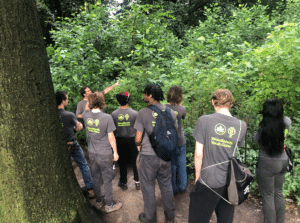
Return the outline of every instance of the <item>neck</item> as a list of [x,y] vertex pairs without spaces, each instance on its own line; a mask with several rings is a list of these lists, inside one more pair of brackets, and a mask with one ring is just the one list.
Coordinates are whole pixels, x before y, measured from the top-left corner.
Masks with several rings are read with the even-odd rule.
[[64,109],[64,105],[63,104],[59,104],[61,105],[58,105],[58,109]]
[[229,109],[225,107],[214,107],[216,112],[216,113],[220,113],[228,116],[232,116],[230,113]]
[[87,96],[82,99],[87,101],[88,100],[87,97]]
[[148,106],[155,104],[162,104],[158,101],[154,100],[152,102],[151,100],[148,104]]
[[122,109],[126,109],[130,106],[127,104],[126,105],[119,107]]

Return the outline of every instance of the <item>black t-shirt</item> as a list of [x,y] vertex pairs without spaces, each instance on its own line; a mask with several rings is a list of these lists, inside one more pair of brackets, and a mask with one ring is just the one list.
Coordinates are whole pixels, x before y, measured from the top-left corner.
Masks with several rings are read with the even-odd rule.
[[77,125],[77,121],[78,122],[74,113],[67,111],[63,109],[58,109],[58,112],[62,123],[63,129],[65,135],[64,139],[65,137],[66,142],[73,141],[75,140],[75,126]]

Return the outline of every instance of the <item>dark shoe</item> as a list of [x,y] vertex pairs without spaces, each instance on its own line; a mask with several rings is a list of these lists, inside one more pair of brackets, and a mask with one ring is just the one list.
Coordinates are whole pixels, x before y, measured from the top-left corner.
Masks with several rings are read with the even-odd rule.
[[89,192],[88,198],[91,199],[95,198],[95,194],[93,189],[88,189],[88,194]]
[[107,213],[110,213],[118,210],[122,207],[122,203],[120,202],[116,202],[118,203],[115,203],[112,205],[111,206],[105,205],[104,211]]
[[148,223],[147,219],[145,217],[145,213],[140,213],[139,218],[140,221],[144,223]]
[[127,190],[128,189],[127,184],[126,184],[119,182],[118,186],[122,188],[123,190]]
[[136,182],[135,184],[136,186],[136,190],[140,190],[140,182]]

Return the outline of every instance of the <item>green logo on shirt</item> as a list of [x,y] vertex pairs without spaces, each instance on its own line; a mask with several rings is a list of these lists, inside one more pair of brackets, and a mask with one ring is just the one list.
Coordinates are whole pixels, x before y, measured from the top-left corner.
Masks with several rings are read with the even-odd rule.
[[87,120],[87,124],[90,126],[92,126],[94,124],[94,120],[92,118],[88,118]]
[[96,126],[98,126],[100,121],[98,120],[100,119],[97,119],[94,121]]
[[157,118],[158,114],[159,113],[155,113],[157,112],[152,111],[152,116],[155,118]]
[[125,120],[124,119],[124,115],[123,114],[119,114],[118,116],[118,120],[121,121]]
[[215,126],[215,130],[216,134],[220,135],[224,135],[226,132],[226,128],[223,124],[219,123]]
[[230,138],[234,135],[236,134],[236,129],[234,127],[230,127],[228,130],[229,138]]
[[178,112],[176,111],[174,111],[176,116],[178,116]]
[[126,121],[127,120],[129,119],[129,115],[127,113],[125,116]]

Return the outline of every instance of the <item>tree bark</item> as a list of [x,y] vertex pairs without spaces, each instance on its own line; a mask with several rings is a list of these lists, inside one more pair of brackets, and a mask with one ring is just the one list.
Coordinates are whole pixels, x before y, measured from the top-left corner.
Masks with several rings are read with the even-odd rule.
[[47,55],[38,18],[35,0],[0,0],[0,189],[2,193],[2,204],[4,215],[4,222],[33,222],[42,223],[51,222],[103,222],[96,213],[90,204],[86,202],[75,176],[63,137],[61,125],[58,114]]

